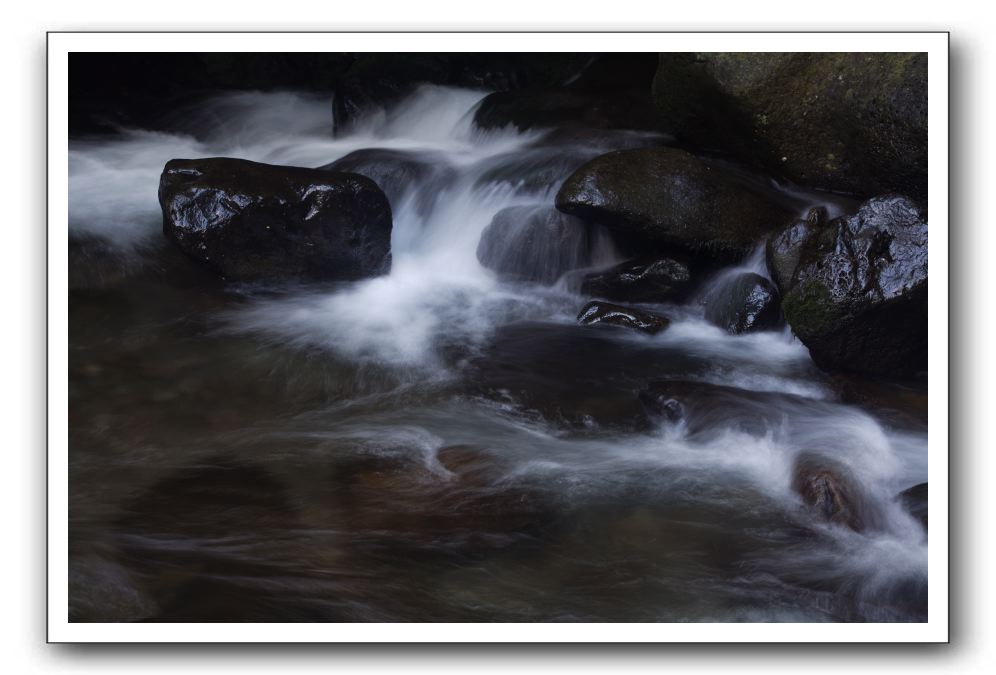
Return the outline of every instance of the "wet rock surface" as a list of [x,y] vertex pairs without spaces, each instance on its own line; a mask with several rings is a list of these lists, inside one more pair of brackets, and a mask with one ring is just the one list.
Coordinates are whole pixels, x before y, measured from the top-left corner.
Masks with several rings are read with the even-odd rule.
[[902,196],[885,196],[866,201],[855,215],[836,219],[798,244],[799,264],[793,275],[792,287],[784,294],[782,306],[787,320],[793,331],[808,348],[815,362],[823,368],[883,375],[915,376],[925,372],[927,351],[926,319],[927,277],[927,222],[918,206]]
[[732,334],[779,329],[782,324],[779,293],[769,280],[758,274],[749,272],[733,274],[722,280],[712,289],[705,299],[705,316],[706,320]]
[[667,328],[670,322],[666,317],[642,310],[618,305],[601,301],[592,301],[585,305],[580,311],[577,318],[578,323],[583,326],[602,325],[609,325],[635,329],[650,334],[656,334]]
[[159,190],[164,234],[189,256],[228,280],[247,281],[261,280],[356,279],[378,275],[390,270],[391,208],[384,194],[371,179],[353,174],[268,165],[236,159],[214,158],[193,160],[171,160],[163,170]]
[[604,271],[588,275],[582,280],[581,293],[585,295],[630,302],[659,302],[677,301],[686,297],[691,288],[691,274],[688,265],[670,258],[661,258],[651,259],[646,258],[630,260]]
[[718,262],[733,262],[747,255],[763,236],[789,221],[789,214],[781,206],[770,202],[732,174],[681,150],[669,148],[645,148],[613,152],[599,157],[584,165],[566,180],[556,197],[556,206],[560,210],[657,244],[669,246],[697,257]]
[[565,273],[591,264],[597,235],[596,228],[577,218],[564,214],[549,206],[519,206],[500,210],[482,233],[477,250],[477,258],[483,266],[498,273],[504,278],[550,284],[556,281]]

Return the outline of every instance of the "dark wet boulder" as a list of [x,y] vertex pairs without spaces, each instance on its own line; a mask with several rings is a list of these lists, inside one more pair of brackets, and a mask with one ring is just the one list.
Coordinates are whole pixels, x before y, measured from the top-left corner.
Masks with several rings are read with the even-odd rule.
[[778,292],[773,283],[757,273],[743,272],[726,275],[718,280],[705,297],[705,320],[733,334],[779,329],[783,325]]
[[549,206],[514,206],[500,210],[482,233],[477,250],[477,256],[482,265],[496,272],[504,278],[550,284],[556,281],[566,272],[590,265],[597,237],[596,228],[577,218],[564,214]]
[[687,294],[691,285],[691,275],[687,265],[671,258],[663,258],[649,259],[645,258],[627,261],[604,271],[586,276],[581,284],[581,292],[585,295],[615,300],[634,302],[661,302],[682,300]]
[[735,153],[800,184],[865,196],[897,191],[926,199],[927,156],[927,55],[923,53],[662,53],[652,88],[661,128],[696,147]]
[[901,492],[897,497],[899,501],[910,514],[921,523],[925,531],[928,529],[928,483],[922,483]]
[[731,172],[706,162],[684,151],[671,148],[645,148],[613,152],[600,156],[581,167],[566,180],[556,197],[556,205],[561,211],[603,224],[610,229],[712,261],[731,262],[743,258],[770,232],[789,221],[790,213],[755,191]]
[[[400,206],[400,201],[412,188],[432,185],[441,186],[449,183],[456,177],[456,171],[439,154],[384,148],[368,148],[354,151],[331,163],[321,166],[320,170],[361,174],[372,180],[385,192],[394,210]],[[438,188],[419,191],[415,205],[424,213],[430,209],[439,193]]]
[[802,252],[802,245],[811,235],[820,231],[827,224],[827,210],[823,207],[815,207],[809,210],[806,218],[792,223],[779,232],[772,235],[766,244],[766,260],[768,268],[777,287],[784,292],[790,287],[794,273],[799,264],[799,259]]
[[225,157],[191,160],[170,160],[162,173],[159,190],[164,232],[184,253],[228,280],[353,280],[382,274],[390,269],[391,210],[387,198],[372,180],[361,175],[270,165]]
[[814,360],[821,368],[877,375],[919,376],[926,372],[927,342],[927,222],[916,204],[901,196],[884,196],[867,201],[854,215],[835,219],[800,244],[798,268],[794,271],[792,287],[784,294],[782,305],[786,319],[794,332],[809,349]]
[[650,312],[600,301],[593,301],[586,304],[578,314],[577,320],[580,325],[586,326],[602,324],[636,329],[646,333],[653,334],[659,333],[670,325],[670,321],[665,317]]
[[825,521],[845,526],[857,532],[862,532],[868,525],[864,511],[864,501],[859,487],[848,477],[845,468],[835,466],[819,458],[802,457],[797,462],[793,471],[792,487],[801,497],[814,514]]

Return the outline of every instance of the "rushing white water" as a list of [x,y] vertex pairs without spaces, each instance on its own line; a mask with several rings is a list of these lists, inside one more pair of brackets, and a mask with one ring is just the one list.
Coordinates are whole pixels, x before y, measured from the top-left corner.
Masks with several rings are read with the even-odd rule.
[[[358,150],[392,150],[433,169],[392,192],[392,269],[389,275],[365,281],[321,287],[243,289],[242,302],[210,314],[207,335],[213,339],[251,339],[253,347],[271,354],[292,351],[327,357],[350,378],[365,367],[377,367],[392,372],[387,384],[311,409],[229,431],[218,442],[230,444],[282,475],[294,464],[325,461],[328,449],[347,443],[380,457],[411,454],[433,478],[458,491],[453,472],[438,460],[442,447],[464,444],[485,450],[498,467],[488,480],[497,487],[536,486],[583,522],[590,505],[610,504],[622,514],[608,527],[615,546],[631,526],[644,538],[664,533],[646,548],[625,549],[629,558],[647,555],[662,587],[672,593],[701,561],[673,553],[676,573],[662,567],[671,555],[674,518],[661,514],[690,512],[706,538],[715,529],[752,542],[739,559],[738,574],[715,585],[718,601],[697,610],[699,619],[818,620],[825,615],[839,616],[814,600],[813,606],[793,606],[794,587],[835,589],[860,603],[893,605],[898,588],[926,585],[926,540],[919,524],[893,498],[899,491],[926,480],[926,434],[921,429],[892,427],[854,406],[838,404],[832,385],[812,365],[807,350],[787,330],[733,337],[704,321],[696,304],[652,307],[674,321],[668,330],[654,337],[626,333],[597,334],[621,354],[619,366],[572,361],[569,349],[546,351],[542,334],[523,346],[502,347],[508,329],[531,323],[565,331],[566,346],[591,333],[571,328],[581,301],[568,284],[509,283],[477,262],[480,235],[501,209],[524,204],[549,207],[563,177],[586,159],[615,148],[661,140],[635,134],[605,134],[601,140],[545,142],[542,132],[478,132],[472,124],[473,109],[484,93],[427,86],[395,109],[357,122],[347,137],[332,138],[328,101],[288,93],[221,96],[176,115],[190,135],[124,130],[115,137],[74,141],[70,148],[70,223],[71,236],[96,236],[117,247],[120,255],[138,257],[160,242],[161,218],[155,188],[164,162],[176,157],[233,156],[280,165],[325,166]],[[651,430],[618,430],[594,420],[583,433],[570,432],[516,399],[516,393],[504,386],[501,397],[481,392],[467,364],[508,358],[530,376],[549,366],[571,390],[592,370],[634,392],[653,379],[688,379],[770,396],[707,409],[706,429],[662,422]],[[876,525],[860,533],[810,517],[792,486],[793,470],[802,455],[831,459],[867,497]],[[588,535],[565,537],[553,545],[554,559],[583,559],[599,570],[612,570],[611,545],[603,553],[581,550]],[[771,611],[739,609],[717,615],[725,605],[723,592],[749,598],[751,587],[768,588]],[[542,562],[526,570],[510,586],[528,595],[552,572]],[[170,466],[172,455],[153,445],[130,450],[137,455],[131,462]],[[720,275],[749,271],[768,276],[762,251]],[[781,541],[784,522],[815,534],[793,541]],[[489,570],[499,588],[510,571],[496,562]],[[550,611],[600,617],[598,606]],[[609,265],[619,254],[602,246],[595,265]],[[793,203],[820,203],[802,191],[785,194]],[[675,617],[656,605],[638,616]],[[496,616],[519,616],[522,609],[496,608]],[[316,488],[296,477],[299,495]],[[858,610],[858,615],[878,621],[876,610]],[[568,608],[573,598],[547,598]],[[457,391],[432,389],[458,381]],[[747,524],[711,522],[743,517]]]

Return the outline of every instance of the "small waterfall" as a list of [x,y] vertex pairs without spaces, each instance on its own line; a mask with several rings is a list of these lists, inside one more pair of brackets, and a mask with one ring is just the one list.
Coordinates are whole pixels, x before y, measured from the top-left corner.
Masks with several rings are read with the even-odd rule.
[[[744,274],[770,281],[762,245],[739,264],[721,271],[684,305],[659,305],[672,325],[655,336],[577,327],[579,275],[622,261],[607,230],[556,212],[552,200],[564,178],[589,159],[615,148],[660,143],[660,137],[609,131],[577,136],[473,128],[473,110],[486,92],[427,86],[389,110],[353,121],[348,133],[333,138],[328,101],[290,93],[221,94],[177,115],[178,134],[123,130],[116,136],[75,140],[70,144],[70,238],[100,244],[140,266],[164,246],[156,189],[164,162],[177,157],[233,156],[262,162],[363,172],[383,186],[393,210],[392,271],[379,278],[330,285],[210,289],[122,282],[100,299],[124,318],[105,326],[106,305],[84,306],[94,325],[74,319],[74,359],[94,358],[71,371],[79,400],[102,400],[78,413],[79,424],[103,425],[74,437],[74,472],[93,477],[102,490],[72,495],[80,518],[116,512],[141,489],[149,493],[134,519],[167,503],[205,467],[248,461],[265,493],[291,495],[277,532],[253,529],[261,509],[240,485],[246,512],[185,505],[192,522],[228,517],[246,529],[240,545],[226,547],[181,530],[172,541],[187,547],[195,574],[204,549],[214,556],[211,570],[252,570],[228,582],[246,598],[279,572],[281,593],[265,596],[272,606],[295,602],[326,617],[383,621],[442,618],[641,620],[883,620],[920,620],[926,577],[926,536],[894,496],[927,478],[925,429],[887,424],[871,410],[838,403],[835,387],[786,329],[733,334],[703,321],[703,302],[728,292]],[[869,526],[859,532],[818,517],[793,485],[802,460],[829,467],[866,502]],[[638,393],[662,382],[676,388],[688,417],[679,423],[645,420]],[[800,207],[833,199],[743,177]],[[140,530],[118,538],[156,561],[160,533]],[[114,427],[113,449],[124,459],[109,472],[105,444],[86,445]],[[446,589],[443,611],[412,591],[429,585]],[[223,486],[239,473],[217,469],[210,475]]]

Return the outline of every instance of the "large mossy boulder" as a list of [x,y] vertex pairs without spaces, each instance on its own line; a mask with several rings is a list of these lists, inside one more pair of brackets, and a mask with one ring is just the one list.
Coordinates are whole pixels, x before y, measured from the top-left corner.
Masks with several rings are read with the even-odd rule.
[[927,370],[927,252],[928,240],[927,223],[920,208],[905,197],[891,195],[872,199],[864,203],[856,214],[835,219],[811,233],[797,244],[798,265],[784,294],[782,305],[786,319],[794,332],[809,349],[814,361],[823,369],[855,372],[873,375],[922,376]]
[[738,175],[706,162],[684,151],[672,148],[642,148],[608,153],[588,162],[567,178],[556,197],[556,207],[562,211],[606,226],[623,234],[668,247],[715,262],[734,262],[748,254],[773,230],[782,226],[791,219],[791,214],[739,179]]
[[387,198],[372,180],[361,175],[270,165],[232,158],[212,158],[191,160],[170,160],[163,170],[159,188],[164,234],[186,254],[228,280],[353,280],[383,274],[390,269],[391,211]]
[[923,53],[772,53],[662,53],[652,87],[660,127],[696,147],[732,152],[804,185],[865,196],[895,191],[925,200],[927,168],[927,55]]
[[510,206],[499,211],[482,233],[477,250],[477,257],[481,264],[507,279],[552,284],[565,273],[591,264],[596,234],[593,227],[581,220],[544,205],[534,206]]

